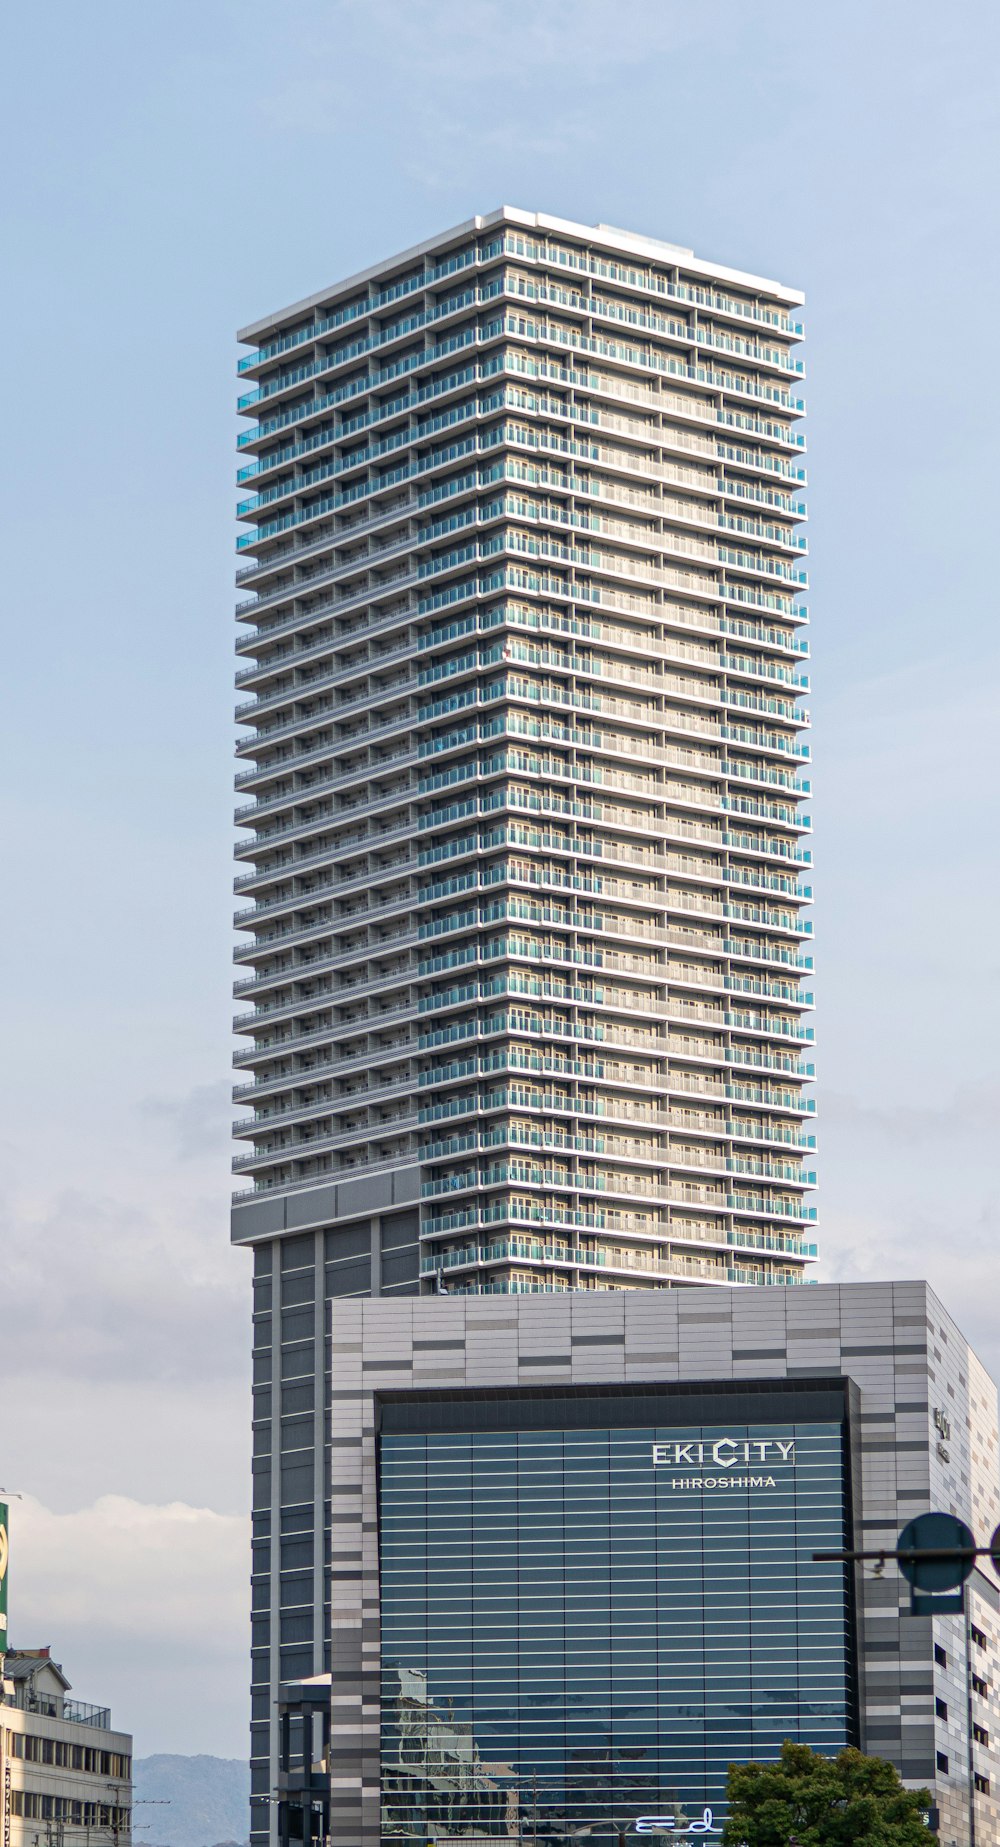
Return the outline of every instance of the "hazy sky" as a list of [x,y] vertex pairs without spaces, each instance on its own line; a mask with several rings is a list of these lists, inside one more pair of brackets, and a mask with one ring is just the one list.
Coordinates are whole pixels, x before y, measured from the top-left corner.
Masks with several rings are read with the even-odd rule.
[[0,1482],[26,1493],[14,1516],[10,1612],[15,1643],[52,1643],[82,1699],[111,1702],[139,1751],[245,1752],[248,1263],[227,1249],[235,327],[501,201],[638,230],[806,289],[812,572],[822,1278],[928,1275],[993,1368],[1000,1366],[998,1188],[989,1150],[998,1115],[995,528],[1000,14],[994,0],[804,0],[797,5],[705,0],[269,0],[38,0],[6,22],[4,565],[7,849],[3,1247],[0,1253]]

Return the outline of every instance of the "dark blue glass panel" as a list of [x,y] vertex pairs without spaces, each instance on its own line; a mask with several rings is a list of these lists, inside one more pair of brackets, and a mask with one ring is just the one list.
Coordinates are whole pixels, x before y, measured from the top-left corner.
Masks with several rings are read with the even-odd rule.
[[727,1764],[734,1759],[774,1756],[789,1734],[831,1752],[854,1739],[849,1600],[843,1569],[811,1564],[812,1551],[838,1548],[846,1539],[844,1428],[839,1421],[656,1426],[601,1425],[601,1400],[593,1399],[594,1427],[383,1432],[380,1450],[383,1831],[404,1844],[482,1836],[554,1843],[589,1825],[597,1841],[610,1823],[656,1813],[700,1818],[707,1806],[721,1830]]

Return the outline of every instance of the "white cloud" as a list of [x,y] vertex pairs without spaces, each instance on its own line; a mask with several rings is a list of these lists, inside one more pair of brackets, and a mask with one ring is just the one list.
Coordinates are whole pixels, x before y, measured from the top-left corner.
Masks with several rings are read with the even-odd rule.
[[835,1282],[907,1279],[928,1281],[994,1378],[1000,1377],[1000,1331],[997,1326],[995,1308],[1000,1278],[1000,1213],[996,1199],[970,1204],[956,1198],[950,1205],[932,1197],[920,1203],[916,1181],[909,1197],[893,1197],[891,1187],[883,1188],[881,1199],[869,1193],[865,1210],[835,1207],[824,1211],[821,1251],[823,1259],[821,1280]]
[[0,1238],[3,1248],[4,1367],[18,1385],[18,1416],[5,1420],[3,1470],[12,1480],[60,1509],[101,1490],[145,1499],[203,1501],[232,1511],[245,1507],[248,1493],[250,1266],[245,1253],[229,1247],[227,1201],[175,1183],[148,1165],[137,1173],[109,1172],[124,1198],[75,1187],[48,1196],[22,1194],[0,1209]]
[[[576,0],[571,18],[559,8],[540,6],[534,0],[437,0],[417,8],[408,0],[339,0],[339,4],[305,9],[294,44],[310,57],[292,56],[288,61],[299,74],[296,89],[299,98],[318,95],[317,67],[330,67],[329,83],[341,107],[346,99],[341,71],[352,47],[358,53],[378,47],[381,77],[392,68],[431,83],[445,94],[459,77],[489,86],[496,94],[503,87],[532,93],[548,71],[557,74],[561,94],[572,81],[592,89],[605,85],[608,69],[645,65],[651,57],[715,38],[722,9],[738,22],[742,14],[733,0],[720,0],[701,9],[665,6],[662,0],[631,0],[628,30],[602,0]],[[335,130],[341,118],[337,113],[317,118],[309,114],[286,118],[289,126]],[[469,98],[450,91],[451,109],[461,111]]]
[[162,1203],[152,1187],[146,1208],[114,1197],[67,1189],[54,1198],[8,1204],[2,1218],[5,1250],[5,1354],[21,1373],[66,1374],[73,1379],[207,1379],[233,1372],[246,1340],[247,1266],[227,1243],[225,1210],[191,1198]]
[[[456,170],[467,171],[470,154],[495,173],[515,149],[519,160],[557,160],[600,143],[607,133],[608,79],[661,62],[665,87],[683,79],[678,62],[694,46],[727,44],[749,29],[737,0],[715,0],[698,8],[666,5],[664,0],[632,0],[626,18],[600,0],[576,0],[572,10],[519,0],[436,0],[417,7],[410,0],[328,0],[323,6],[300,9],[284,40],[284,52],[255,99],[269,133],[316,136],[339,144],[347,126],[366,132],[371,114],[369,93],[344,83],[343,71],[378,56],[380,129],[393,142],[400,126],[398,164],[409,180],[434,190],[452,187]],[[530,199],[502,197],[494,182],[476,210],[504,203],[529,204]]]
[[882,1142],[887,1160],[889,1147],[901,1144],[926,1146],[965,1137],[979,1138],[993,1133],[1000,1118],[1000,1080],[960,1086],[947,1101],[923,1106],[893,1105],[880,1108],[860,1103],[852,1097],[823,1090],[819,1100],[819,1114],[824,1129],[847,1129],[875,1144]]
[[249,1576],[248,1520],[179,1502],[153,1506],[113,1493],[73,1512],[58,1514],[30,1495],[15,1503],[12,1519],[12,1618],[16,1629],[43,1627],[53,1632],[51,1640],[71,1629],[135,1639],[140,1633],[150,1643],[174,1645],[181,1637],[238,1629],[241,1646],[247,1601],[243,1587]]
[[246,1518],[175,1502],[165,1505],[144,1504],[121,1495],[105,1495],[72,1512],[57,1513],[30,1495],[13,1503],[11,1521],[10,1611],[11,1638],[14,1646],[50,1645],[82,1700],[111,1705],[115,1723],[137,1734],[136,1754],[171,1751],[243,1756],[246,1750],[244,1707],[238,1692],[248,1680],[249,1524]]
[[176,1139],[176,1151],[181,1160],[186,1161],[216,1154],[230,1148],[230,1127],[233,1115],[230,1078],[224,1078],[214,1083],[198,1085],[180,1097],[152,1095],[141,1100],[139,1107],[141,1114],[152,1121],[164,1121],[173,1128]]
[[985,1154],[994,1138],[1000,1089],[996,1081],[964,1084],[947,1095],[924,1089],[925,1102],[866,1105],[851,1097],[823,1092],[817,1101],[823,1153],[820,1176],[820,1281],[844,1281],[926,1277],[994,1377],[1000,1377],[1000,1333],[994,1312],[1000,1280],[1000,1193]]

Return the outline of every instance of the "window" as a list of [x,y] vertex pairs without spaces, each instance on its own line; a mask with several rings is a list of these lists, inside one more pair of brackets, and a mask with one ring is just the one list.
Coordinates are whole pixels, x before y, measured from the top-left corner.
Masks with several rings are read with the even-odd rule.
[[971,1675],[972,1685],[975,1692],[982,1698],[987,1698],[989,1693],[989,1683],[984,1679],[973,1671]]
[[936,1753],[936,1768],[940,1773],[947,1774],[949,1770],[949,1760],[948,1755],[940,1751]]
[[[814,1663],[810,1636],[790,1630],[783,1650],[797,1665],[796,1712],[785,1705],[789,1669],[754,1653],[754,1622],[777,1581],[793,1583],[798,1499],[807,1478],[826,1533],[843,1532],[841,1435],[838,1426],[804,1420],[795,1426],[798,1472],[763,1495],[744,1489],[710,1506],[699,1480],[649,1466],[651,1440],[683,1433],[688,1450],[702,1439],[700,1419],[675,1426],[621,1404],[622,1424],[605,1423],[614,1400],[568,1397],[565,1425],[555,1399],[490,1401],[478,1427],[436,1428],[438,1405],[385,1405],[380,1444],[379,1513],[382,1554],[382,1753],[384,1832],[424,1841],[446,1834],[459,1804],[465,1838],[497,1837],[507,1832],[507,1789],[483,1774],[471,1788],[467,1760],[454,1762],[480,1728],[533,1819],[536,1800],[548,1834],[566,1811],[560,1789],[571,1779],[583,1789],[571,1811],[576,1829],[607,1830],[607,1815],[642,1814],[650,1787],[677,1788],[677,1798],[699,1813],[721,1799],[726,1760],[754,1744],[731,1727],[711,1766],[719,1797],[699,1764],[685,1790],[669,1748],[648,1740],[650,1719],[634,1717],[636,1675],[641,1676],[644,1709],[654,1713],[658,1645],[649,1618],[684,1632],[690,1667],[675,1667],[678,1703],[701,1700],[705,1661],[714,1661],[720,1683],[745,1687],[746,1711],[782,1699],[781,1723],[808,1740],[816,1701],[824,1701],[823,1738],[851,1736],[846,1677],[828,1658]],[[833,1586],[822,1621],[847,1634],[841,1589]],[[637,1672],[616,1686],[613,1662],[638,1661]],[[614,1765],[594,1740],[595,1732],[614,1738]],[[693,1726],[685,1762],[705,1748]],[[747,1427],[746,1438],[764,1441],[774,1426]],[[499,1722],[506,1727],[503,1750],[493,1744]],[[766,1521],[767,1559],[757,1536]]]
[[947,1704],[942,1698],[938,1697],[935,1701],[935,1706],[936,1716],[941,1719],[946,1721],[948,1717],[948,1708]]
[[990,1781],[989,1777],[978,1772],[974,1773],[974,1783],[975,1789],[978,1793],[988,1795],[990,1792]]
[[948,1659],[946,1650],[939,1644],[934,1644],[934,1657],[935,1663],[946,1668]]
[[8,1747],[10,1755],[31,1762],[88,1773],[124,1777],[130,1775],[130,1757],[119,1754],[99,1751],[95,1748],[28,1734],[8,1733]]
[[974,1624],[970,1624],[970,1631],[973,1642],[981,1649],[986,1649],[988,1643],[988,1639],[985,1633]]
[[987,1729],[974,1721],[973,1726],[973,1735],[975,1742],[985,1746],[989,1746],[989,1733]]

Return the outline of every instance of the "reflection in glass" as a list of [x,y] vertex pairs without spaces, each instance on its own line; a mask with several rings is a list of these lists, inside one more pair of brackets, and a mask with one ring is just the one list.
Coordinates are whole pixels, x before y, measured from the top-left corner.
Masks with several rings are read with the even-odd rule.
[[384,1838],[428,1841],[439,1835],[453,1841],[481,1836],[518,1839],[520,1829],[516,1775],[509,1765],[483,1762],[470,1722],[457,1717],[452,1698],[438,1706],[427,1695],[427,1674],[415,1669],[403,1669],[383,1674],[382,1711],[382,1833]]
[[[551,1844],[605,1835],[641,1815],[673,1815],[677,1831],[710,1806],[721,1827],[727,1766],[732,1759],[774,1756],[787,1735],[832,1752],[854,1739],[848,1589],[842,1567],[812,1565],[811,1553],[845,1543],[844,1433],[840,1423],[764,1425],[591,1429],[382,1435],[380,1461],[383,1836],[411,1847],[508,1839]],[[779,1437],[795,1447],[788,1464],[726,1472],[710,1466],[652,1467],[652,1443],[711,1443],[734,1437],[755,1442]]]

